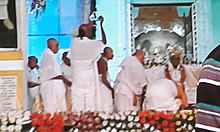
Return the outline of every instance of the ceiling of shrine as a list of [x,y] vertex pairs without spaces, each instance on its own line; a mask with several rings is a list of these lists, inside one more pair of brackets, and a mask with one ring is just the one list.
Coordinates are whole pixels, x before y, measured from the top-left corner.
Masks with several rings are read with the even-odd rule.
[[181,35],[179,36],[184,36],[184,31],[185,33],[184,27],[184,23],[186,27],[186,33],[190,31],[191,31],[191,17],[190,13],[186,14],[189,16],[184,17],[180,16],[180,12],[178,12],[178,7],[176,6],[148,6],[146,7],[139,7],[138,15],[137,16],[134,20],[135,26],[137,26],[136,29],[137,31],[137,27],[140,33],[141,31],[139,30],[148,30],[152,31],[154,28],[159,30],[163,29],[167,29],[172,31],[174,27],[175,28],[177,28],[173,30],[176,30],[178,29],[177,34]]

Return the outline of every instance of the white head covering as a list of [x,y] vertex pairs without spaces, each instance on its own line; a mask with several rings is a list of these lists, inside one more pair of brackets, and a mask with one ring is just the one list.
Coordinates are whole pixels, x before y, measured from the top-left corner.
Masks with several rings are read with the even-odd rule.
[[156,66],[158,67],[154,67],[150,69],[147,69],[146,72],[147,78],[150,83],[154,82],[160,79],[164,79],[165,77],[165,70],[163,66]]

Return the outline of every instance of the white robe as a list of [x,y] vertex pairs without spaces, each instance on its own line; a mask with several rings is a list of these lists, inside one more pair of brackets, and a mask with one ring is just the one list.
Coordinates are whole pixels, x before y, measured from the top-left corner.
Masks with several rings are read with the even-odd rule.
[[149,84],[147,88],[146,94],[146,98],[144,102],[145,108],[143,109],[152,110],[163,111],[170,110],[168,111],[178,110],[181,104],[181,102],[179,99],[175,99],[178,93],[175,83],[170,80],[166,79],[159,79],[150,83]]
[[72,105],[73,109],[72,110],[76,112],[85,111],[97,111],[101,110],[101,96],[99,84],[99,79],[98,75],[97,62],[100,57],[100,53],[104,46],[104,44],[100,41],[95,40],[91,40],[86,37],[82,37],[84,39],[76,38],[73,40],[70,52],[68,53],[68,57],[70,58],[73,71],[73,79],[71,88],[72,90]]
[[40,80],[41,84],[40,93],[42,97],[44,108],[44,112],[48,112],[50,113],[66,111],[66,102],[65,95],[66,89],[64,84],[62,80],[60,79],[51,79],[59,75],[62,75],[60,65],[57,60],[55,55],[54,54],[50,49],[46,49],[46,50],[43,55],[41,67],[39,68]]
[[[37,97],[39,93],[39,86],[35,86],[35,87],[28,88],[28,95],[29,99],[28,102],[29,100],[28,109],[32,112],[34,112],[34,105]],[[31,70],[28,66],[27,78],[27,82],[38,83],[39,83],[39,81],[37,71],[35,71],[36,69]]]
[[[112,93],[106,86],[102,81],[102,76],[100,73],[99,77],[100,79],[99,83],[100,81],[101,96],[102,103],[101,110],[102,111],[109,113],[109,112],[113,112],[113,104]],[[107,74],[107,79],[110,84],[112,81],[109,76],[109,74]]]
[[138,60],[135,56],[130,56],[132,57],[127,57],[120,65],[120,67],[122,67],[121,71],[118,74],[116,78],[115,85],[115,107],[116,111],[125,111],[134,110],[138,110],[141,108],[137,105],[138,106],[133,106],[134,95],[140,95],[142,92],[143,88],[147,83],[147,79],[145,75],[145,71],[143,66]]
[[[66,78],[70,81],[72,81],[72,77],[73,78],[71,66],[68,66],[64,63],[61,64],[61,69],[62,73],[64,76]],[[70,105],[72,105],[71,102],[72,98],[71,100],[71,87],[67,86],[66,85],[67,90],[66,88],[66,96],[67,110],[70,111],[72,106]]]
[[8,9],[7,11],[8,0],[0,0],[0,20],[3,20],[8,19]]

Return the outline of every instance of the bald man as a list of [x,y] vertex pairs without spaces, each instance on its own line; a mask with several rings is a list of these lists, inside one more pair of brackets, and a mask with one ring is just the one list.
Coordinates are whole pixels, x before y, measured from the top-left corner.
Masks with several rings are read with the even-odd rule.
[[99,85],[99,79],[97,66],[97,62],[99,59],[101,55],[101,51],[104,47],[104,44],[106,44],[106,39],[102,24],[104,20],[103,17],[100,17],[100,21],[102,37],[102,40],[92,40],[91,37],[91,33],[93,25],[93,21],[88,24],[84,24],[80,26],[79,30],[79,34],[78,38],[74,38],[72,42],[71,48],[69,52],[68,56],[70,59],[72,67],[73,74],[72,91],[72,110],[76,112],[85,111],[97,111],[101,110],[101,95]]
[[114,89],[115,89],[115,108],[117,112],[123,111],[121,112],[128,111],[136,111],[140,110],[140,105],[137,104],[139,104],[138,97],[142,94],[144,86],[146,86],[147,82],[146,76],[145,75],[145,71],[143,66],[144,58],[144,54],[142,51],[138,51],[134,53],[133,56],[130,56],[124,59],[120,65],[121,69],[116,78]]
[[114,91],[110,84],[111,82],[111,80],[108,73],[108,66],[107,61],[111,59],[113,59],[113,50],[109,47],[105,47],[104,50],[102,57],[99,59],[98,64],[98,69],[100,82],[101,96],[102,103],[102,107],[101,111],[108,112],[113,112],[113,105]]
[[62,74],[60,65],[57,60],[55,54],[58,52],[59,48],[58,42],[56,39],[52,38],[51,38],[47,40],[47,48],[44,53],[43,56],[41,66],[39,69],[40,79],[41,84],[40,93],[41,94],[44,107],[44,112],[47,113],[62,112],[66,111],[67,110],[66,106],[66,102],[65,95],[66,91],[65,84],[69,86],[71,85],[71,82],[65,78]]

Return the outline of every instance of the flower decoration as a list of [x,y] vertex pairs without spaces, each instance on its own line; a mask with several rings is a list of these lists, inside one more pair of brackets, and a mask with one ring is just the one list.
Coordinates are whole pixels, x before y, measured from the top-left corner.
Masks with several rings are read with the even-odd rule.
[[138,115],[140,119],[140,123],[145,126],[143,127],[144,131],[153,131],[158,130],[160,131],[175,132],[175,131],[174,114],[171,112],[163,112],[147,111],[140,111]]
[[27,123],[28,125],[30,118],[30,113],[29,111],[23,112],[24,111],[19,111],[15,112],[13,111],[11,112],[4,112],[0,113],[0,131],[6,131],[10,132],[17,131],[21,131],[23,127],[23,125]]
[[31,9],[30,11],[36,10],[36,16],[37,18],[39,14],[40,15],[44,10],[45,12],[46,6],[46,4],[47,0],[32,0]]
[[67,126],[71,126],[73,129],[77,129],[82,131],[93,130],[100,130],[101,128],[101,126],[102,118],[100,117],[98,112],[88,112],[82,113],[82,112],[79,114],[74,113],[70,112],[72,113],[67,113],[65,121],[65,123]]
[[140,119],[140,123],[144,126],[143,129],[143,131],[154,131],[173,132],[180,132],[185,131],[190,132],[194,131],[195,121],[195,113],[196,113],[195,109],[191,110],[182,110],[175,113],[169,111],[167,112],[146,111],[140,111],[138,115]]
[[64,115],[60,114],[55,113],[52,117],[50,113],[43,114],[39,113],[33,113],[32,116],[32,122],[31,120],[32,129],[36,129],[39,132],[50,132],[56,130],[56,132],[62,132],[63,130],[64,125],[63,116]]
[[194,131],[195,123],[195,121],[196,109],[192,109],[194,110],[184,110],[180,111],[175,114],[175,124],[176,132],[180,132],[185,131],[190,132]]
[[31,116],[30,112],[26,112],[20,111],[16,112],[0,113],[0,131],[6,131],[10,132],[17,131],[27,131],[34,132],[32,131],[43,132],[51,132],[55,131],[57,132],[68,131],[72,131],[76,130],[81,131],[127,131],[143,132],[142,131],[146,132],[150,131],[161,132],[159,131],[168,132],[183,132],[181,131],[194,132],[196,109],[194,108],[190,110],[181,110],[176,112],[166,111],[156,112],[158,111],[138,111],[140,112],[135,111],[117,112],[110,113],[96,112],[82,112],[78,114],[70,112],[64,114],[56,113],[53,116],[49,113],[44,114],[38,113],[33,113]]
[[101,117],[103,118],[102,126],[102,130],[107,131],[132,131],[141,132],[143,127],[140,122],[140,118],[137,115],[139,114],[135,111],[125,111],[127,112],[112,113],[107,115],[103,115],[102,113]]

